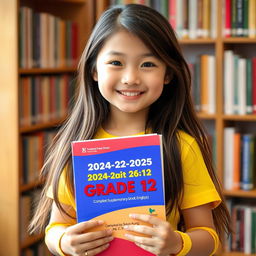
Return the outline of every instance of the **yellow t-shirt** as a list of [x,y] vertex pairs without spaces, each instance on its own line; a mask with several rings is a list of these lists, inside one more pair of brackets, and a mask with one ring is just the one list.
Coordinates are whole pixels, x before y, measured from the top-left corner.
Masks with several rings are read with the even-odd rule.
[[[210,177],[207,169],[204,162],[201,152],[197,143],[195,139],[183,131],[179,131],[180,142],[181,146],[181,158],[183,171],[184,185],[184,192],[183,199],[180,206],[181,209],[185,209],[190,208],[208,203],[212,203],[212,208],[218,206],[221,201],[220,197]],[[66,185],[65,178],[65,169],[60,178],[58,193],[59,199],[61,203],[69,205],[76,209],[74,197],[70,192]],[[172,212],[167,218],[170,223],[174,229],[177,229],[177,225],[180,217],[177,210],[176,213]],[[94,139],[115,137],[102,129],[100,129],[95,136]],[[48,197],[53,198],[52,191],[50,187],[47,194]]]

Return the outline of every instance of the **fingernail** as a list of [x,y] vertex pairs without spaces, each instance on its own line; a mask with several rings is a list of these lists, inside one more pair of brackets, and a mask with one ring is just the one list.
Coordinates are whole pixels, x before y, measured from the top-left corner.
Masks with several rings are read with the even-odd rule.
[[124,235],[128,238],[129,238],[133,237],[129,234],[126,234]]
[[122,228],[126,229],[130,228],[126,225]]
[[100,225],[104,223],[104,221],[100,220],[98,220],[98,224]]
[[135,214],[129,214],[130,219],[131,218],[135,218],[136,217]]

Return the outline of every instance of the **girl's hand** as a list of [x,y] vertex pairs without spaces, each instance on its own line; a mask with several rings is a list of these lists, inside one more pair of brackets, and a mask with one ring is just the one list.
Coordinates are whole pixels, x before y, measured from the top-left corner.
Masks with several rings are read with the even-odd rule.
[[101,231],[85,232],[89,229],[103,224],[103,221],[85,221],[87,222],[82,222],[66,228],[66,230],[61,240],[61,248],[64,253],[69,255],[76,256],[92,256],[96,255],[104,250],[109,247],[109,242],[113,240],[112,234],[112,230],[103,230]]
[[136,245],[150,252],[159,256],[164,256],[172,254],[177,254],[181,250],[182,246],[182,241],[180,235],[173,231],[169,223],[158,218],[153,216],[140,214],[130,214],[130,217],[134,219],[143,221],[153,225],[153,227],[150,227],[142,225],[130,225],[123,227],[127,230],[132,231],[146,235],[151,237],[145,237],[128,234],[125,235],[129,240],[135,242]]

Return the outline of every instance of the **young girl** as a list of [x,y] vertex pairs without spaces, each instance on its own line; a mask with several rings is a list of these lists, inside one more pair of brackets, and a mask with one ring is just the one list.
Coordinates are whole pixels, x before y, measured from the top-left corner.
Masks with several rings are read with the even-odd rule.
[[[203,130],[196,116],[190,96],[191,82],[190,74],[174,32],[166,19],[156,11],[146,6],[131,4],[131,5],[112,7],[104,13],[96,25],[89,39],[79,64],[78,91],[75,105],[70,116],[58,134],[48,158],[43,168],[43,174],[47,179],[39,205],[31,224],[31,231],[42,231],[46,223],[46,244],[52,253],[60,255],[95,255],[107,249],[113,238],[111,230],[88,232],[90,228],[103,224],[103,221],[89,221],[76,224],[76,217],[71,156],[71,141],[151,133],[163,134],[165,185],[167,222],[153,216],[131,213],[130,218],[150,223],[153,227],[132,225],[124,227],[129,231],[136,231],[137,235],[126,234],[128,239],[147,251],[157,255],[213,255],[218,247],[219,235],[230,230],[228,213],[224,204],[219,185],[213,169],[209,147]],[[141,236],[138,233],[149,235],[149,237]]]

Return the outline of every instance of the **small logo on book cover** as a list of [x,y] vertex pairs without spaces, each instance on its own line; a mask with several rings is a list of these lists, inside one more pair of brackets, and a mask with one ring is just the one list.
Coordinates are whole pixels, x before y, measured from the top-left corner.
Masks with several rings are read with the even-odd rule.
[[148,211],[149,209],[149,214],[155,216],[157,216],[157,214],[153,212],[155,212],[155,209],[149,208]]

